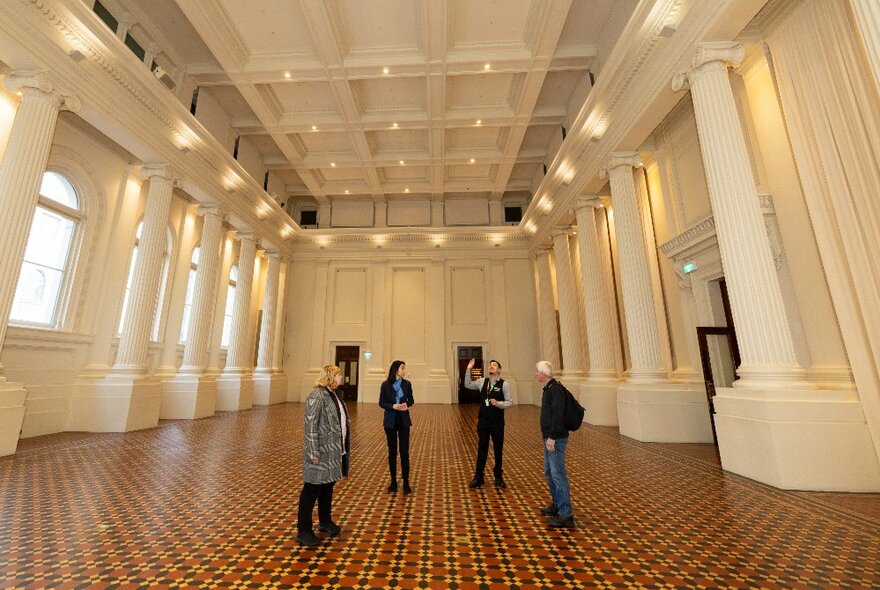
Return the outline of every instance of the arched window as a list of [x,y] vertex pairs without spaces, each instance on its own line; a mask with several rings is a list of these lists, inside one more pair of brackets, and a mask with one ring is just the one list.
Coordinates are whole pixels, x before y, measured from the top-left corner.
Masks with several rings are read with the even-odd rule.
[[63,315],[60,303],[67,300],[65,291],[69,282],[69,276],[75,257],[71,255],[83,218],[81,204],[73,186],[67,178],[55,172],[44,172],[38,202],[32,224],[10,316],[10,323],[56,327],[61,324]]
[[183,312],[179,342],[186,343],[191,316],[195,286],[200,254],[200,247],[196,246],[193,250],[191,258],[191,263],[188,276],[187,287]]
[[238,269],[237,265],[231,268],[229,277],[225,307],[222,333],[221,338],[221,348],[228,349],[230,336],[236,290],[238,275]]
[[[172,249],[172,236],[169,229],[166,233],[166,242],[163,257],[160,288],[155,307],[151,336],[151,341],[158,341],[160,327],[168,275],[170,257]],[[132,252],[123,302],[118,324],[117,335],[121,334],[128,308],[134,274],[135,264],[137,259],[140,240],[143,228],[143,221],[140,221],[137,226],[134,246]]]

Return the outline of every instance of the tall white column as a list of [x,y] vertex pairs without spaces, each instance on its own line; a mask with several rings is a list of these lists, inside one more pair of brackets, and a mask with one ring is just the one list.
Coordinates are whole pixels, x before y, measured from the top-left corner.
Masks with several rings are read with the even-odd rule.
[[748,153],[728,75],[728,67],[739,65],[745,50],[736,43],[699,44],[691,69],[673,80],[673,89],[678,90],[690,86],[717,234],[742,362],[738,372],[741,379],[735,386],[791,387],[794,382],[803,385],[804,371],[798,364],[769,240],[760,208]]
[[578,302],[573,271],[569,241],[570,228],[561,228],[553,231],[553,249],[556,273],[557,293],[559,309],[559,323],[562,345],[562,357],[563,375],[570,381],[573,377],[578,378],[583,377],[583,345],[579,314],[577,308]]
[[281,260],[280,254],[276,251],[267,251],[268,266],[266,276],[266,284],[264,292],[262,321],[260,328],[260,338],[257,361],[257,366],[254,378],[254,405],[270,405],[286,401],[286,377],[277,371],[273,370],[273,355],[275,347],[275,330],[278,313],[279,281]]
[[447,340],[445,330],[445,300],[444,261],[442,257],[429,261],[426,271],[426,280],[427,316],[425,320],[425,328],[430,336],[426,341],[426,359],[428,372],[424,399],[430,403],[452,403],[452,384],[446,365]]
[[554,302],[550,255],[550,249],[543,249],[537,254],[535,262],[537,268],[539,303],[540,334],[541,340],[541,352],[543,359],[548,361],[556,368],[560,368],[560,355],[557,331],[557,319]]
[[[0,170],[0,217],[3,227],[0,237],[0,353],[2,349],[29,234],[35,211],[42,176],[45,171],[59,110],[64,107],[74,110],[79,106],[75,99],[63,97],[55,91],[52,82],[44,73],[12,73],[5,76],[4,85],[12,92],[20,91],[22,96],[12,127]],[[0,456],[12,454],[16,450],[25,412],[26,391],[21,383],[6,382],[0,363]]]
[[252,367],[249,344],[251,307],[251,301],[256,250],[256,240],[252,233],[245,231],[239,231],[235,238],[240,242],[238,262],[238,277],[235,291],[229,343],[225,368],[218,381],[217,411],[232,411],[248,409],[253,405],[253,392]]
[[26,246],[37,203],[39,190],[46,167],[59,111],[63,107],[73,110],[79,109],[78,100],[58,94],[47,74],[39,72],[9,73],[3,81],[8,90],[21,93],[21,100],[15,116],[0,170],[0,218],[4,228],[0,235],[0,351],[2,349]]
[[161,279],[162,261],[165,244],[165,238],[174,182],[166,165],[146,166],[141,172],[150,182],[142,228],[131,286],[127,311],[124,319],[118,352],[113,371],[141,374],[146,373],[148,348]]
[[256,240],[253,234],[248,232],[239,232],[235,238],[241,242],[238,263],[238,278],[236,286],[230,337],[226,366],[224,372],[242,373],[252,370],[252,364],[248,345],[253,284],[254,264],[256,253]]
[[200,253],[193,294],[193,303],[182,365],[176,376],[163,383],[163,397],[160,415],[161,419],[194,419],[210,416],[215,413],[217,397],[217,386],[216,377],[206,371],[208,360],[213,314],[215,310],[219,260],[219,250],[222,232],[223,216],[216,206],[202,206],[198,211],[204,217],[200,243]]
[[583,280],[584,308],[587,329],[588,351],[590,361],[589,380],[617,378],[617,368],[620,348],[619,333],[616,320],[617,313],[613,299],[612,278],[608,272],[610,265],[610,253],[607,240],[600,240],[596,224],[596,211],[604,208],[599,199],[595,198],[579,200],[575,209],[578,231],[577,235]]
[[277,308],[280,267],[280,254],[276,251],[267,251],[266,256],[268,263],[266,278],[266,286],[264,291],[262,319],[260,329],[260,341],[257,359],[257,372],[270,372],[272,368],[272,357],[274,349],[274,331]]
[[862,38],[862,43],[873,71],[875,83],[880,90],[880,4],[875,0],[849,0],[858,27]]
[[193,304],[181,371],[191,373],[203,373],[207,365],[209,344],[212,320],[216,299],[217,271],[219,266],[219,251],[222,234],[223,215],[216,206],[202,206],[198,211],[203,217],[203,225],[200,243],[200,252],[193,296]]
[[617,231],[623,296],[631,361],[629,381],[633,383],[658,381],[666,377],[660,346],[649,266],[633,176],[633,169],[642,166],[637,152],[619,152],[611,154],[607,169],[610,183],[615,223]]

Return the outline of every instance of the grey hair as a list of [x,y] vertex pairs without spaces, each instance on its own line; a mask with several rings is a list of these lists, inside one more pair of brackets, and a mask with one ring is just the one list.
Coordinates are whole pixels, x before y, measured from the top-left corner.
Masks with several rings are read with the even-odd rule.
[[543,374],[549,377],[553,377],[553,367],[551,363],[544,360],[542,360],[535,364],[536,369],[539,373]]

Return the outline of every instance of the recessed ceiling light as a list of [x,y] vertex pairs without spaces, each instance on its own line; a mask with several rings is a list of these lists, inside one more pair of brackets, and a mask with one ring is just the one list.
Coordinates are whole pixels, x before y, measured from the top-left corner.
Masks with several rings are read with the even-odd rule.
[[291,75],[289,71],[286,71],[284,72],[284,76],[286,79],[290,79],[291,77]]
[[382,74],[388,75],[390,71],[388,67],[384,67],[382,71],[384,73]]
[[347,188],[344,192],[346,193],[344,194],[350,194],[350,192]]
[[476,120],[476,125],[480,125],[482,124],[482,120],[481,119],[477,119],[479,120]]
[[471,164],[475,163],[475,158],[471,158],[470,161]]
[[331,167],[336,167],[336,163],[335,162],[331,162]]
[[410,192],[410,189],[409,188],[405,188],[405,191],[403,192],[408,193]]
[[484,65],[484,70],[488,70],[491,69],[491,64],[487,63],[485,64]]
[[400,160],[399,163],[401,165],[405,165],[405,161],[404,160]]
[[316,125],[312,125],[312,130],[316,130],[318,129]]
[[392,127],[394,128],[398,128],[398,123],[394,122],[393,124],[392,122]]

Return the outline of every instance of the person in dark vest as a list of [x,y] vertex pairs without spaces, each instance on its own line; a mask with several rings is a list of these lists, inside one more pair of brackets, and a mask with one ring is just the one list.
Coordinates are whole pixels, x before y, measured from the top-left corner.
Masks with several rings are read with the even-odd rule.
[[492,438],[494,453],[494,468],[495,486],[499,488],[507,488],[503,476],[503,466],[502,462],[505,420],[503,411],[512,405],[512,395],[510,387],[500,376],[501,364],[495,360],[490,361],[487,368],[487,377],[472,381],[471,369],[475,366],[475,359],[471,359],[465,373],[464,384],[466,388],[480,391],[480,403],[477,422],[478,444],[476,465],[474,479],[469,483],[469,488],[481,488],[484,484],[484,473],[488,457],[489,439]]

